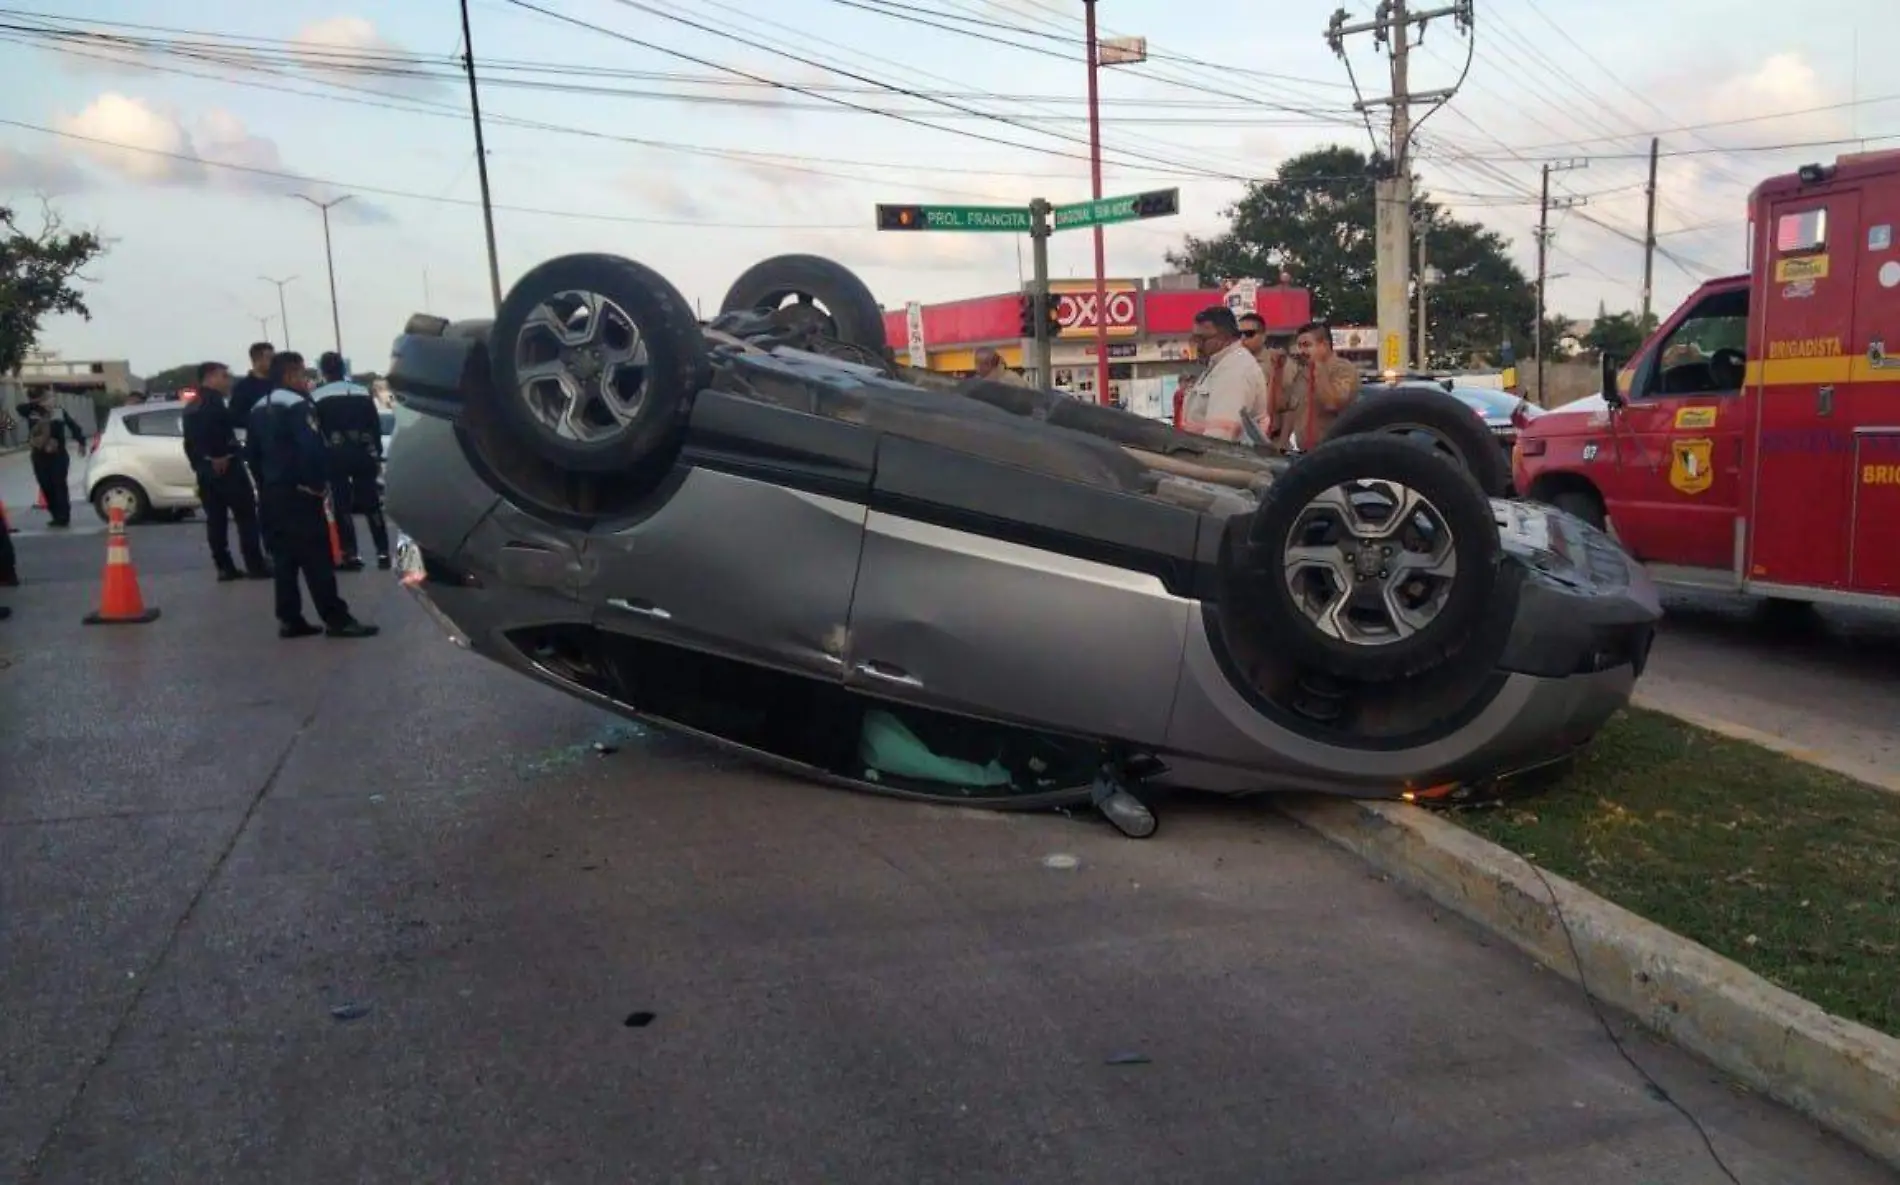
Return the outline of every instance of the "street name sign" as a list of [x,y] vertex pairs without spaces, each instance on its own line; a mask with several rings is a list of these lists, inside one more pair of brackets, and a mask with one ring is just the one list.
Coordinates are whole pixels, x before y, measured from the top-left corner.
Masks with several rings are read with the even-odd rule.
[[902,204],[877,204],[877,230],[906,231],[954,231],[1028,233],[1033,227],[1028,207],[976,206],[945,206]]
[[1174,215],[1179,213],[1179,192],[1177,188],[1056,206],[1053,211],[1054,229],[1063,230]]

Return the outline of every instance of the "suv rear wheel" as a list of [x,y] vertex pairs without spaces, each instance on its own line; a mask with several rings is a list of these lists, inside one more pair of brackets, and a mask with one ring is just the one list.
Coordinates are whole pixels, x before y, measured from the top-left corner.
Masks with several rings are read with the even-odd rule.
[[108,478],[93,490],[90,500],[101,521],[109,521],[111,509],[116,506],[123,511],[125,523],[130,524],[147,519],[153,513],[149,496],[137,482],[127,478]]

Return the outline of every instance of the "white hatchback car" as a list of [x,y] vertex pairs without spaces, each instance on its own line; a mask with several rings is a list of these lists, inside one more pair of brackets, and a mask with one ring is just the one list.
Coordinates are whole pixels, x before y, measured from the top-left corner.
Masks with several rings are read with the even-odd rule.
[[179,519],[200,508],[196,478],[184,453],[182,418],[186,404],[179,402],[155,402],[113,408],[89,455],[85,479],[86,496],[103,520],[114,505],[122,509],[127,523],[159,518]]

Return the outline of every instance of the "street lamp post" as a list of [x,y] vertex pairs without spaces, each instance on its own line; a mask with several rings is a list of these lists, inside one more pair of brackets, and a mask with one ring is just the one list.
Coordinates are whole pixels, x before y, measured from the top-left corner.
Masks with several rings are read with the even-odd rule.
[[343,195],[332,199],[328,202],[320,202],[306,195],[300,193],[291,195],[318,208],[322,216],[333,322],[333,330],[338,356],[342,355],[340,323],[328,213],[330,208],[350,199],[351,195]]
[[[1103,197],[1102,156],[1098,80],[1100,68],[1105,65],[1135,64],[1146,60],[1146,38],[1113,37],[1105,47],[1099,38],[1096,20],[1096,0],[1083,0],[1085,12],[1085,30],[1088,77],[1087,93],[1091,170],[1091,197],[1098,202]],[[1093,228],[1096,325],[1095,342],[1097,378],[1096,383],[1097,402],[1105,405],[1111,402],[1108,354],[1108,310],[1105,288],[1105,242],[1103,226],[1098,222]]]
[[264,275],[258,278],[277,286],[280,306],[279,321],[285,332],[285,349],[289,351],[292,347],[288,332],[287,309],[285,304],[284,291],[285,286],[299,277],[295,276],[279,280]]

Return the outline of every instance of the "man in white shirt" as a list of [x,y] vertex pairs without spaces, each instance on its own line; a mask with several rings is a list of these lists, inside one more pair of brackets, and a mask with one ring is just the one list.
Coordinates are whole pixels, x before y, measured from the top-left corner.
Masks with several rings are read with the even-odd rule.
[[1235,314],[1224,305],[1214,305],[1196,314],[1192,329],[1197,355],[1208,363],[1205,372],[1184,401],[1182,430],[1220,440],[1258,442],[1266,439],[1267,383],[1259,363],[1242,342]]

